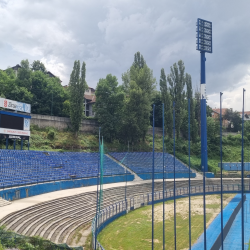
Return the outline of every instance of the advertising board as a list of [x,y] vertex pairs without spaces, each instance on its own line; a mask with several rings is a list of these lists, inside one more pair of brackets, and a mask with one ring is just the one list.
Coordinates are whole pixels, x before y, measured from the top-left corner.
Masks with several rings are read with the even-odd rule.
[[31,113],[31,105],[29,104],[19,102],[3,98],[0,98],[0,107],[12,110],[18,111],[20,112]]

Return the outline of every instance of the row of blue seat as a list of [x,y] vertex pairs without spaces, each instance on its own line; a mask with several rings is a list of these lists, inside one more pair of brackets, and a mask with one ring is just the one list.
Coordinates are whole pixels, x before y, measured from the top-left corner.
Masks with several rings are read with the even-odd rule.
[[[99,163],[99,153],[89,153],[67,152],[63,153],[57,152],[27,151],[0,150],[0,187],[12,186],[16,184],[19,185],[26,185],[30,183],[34,183],[43,181],[62,180],[72,178],[85,178],[96,177],[98,173]],[[125,173],[125,169],[105,155],[104,158],[103,174],[106,176],[115,175],[120,175]]]
[[[124,152],[119,153],[117,152],[112,152],[114,153],[110,153],[110,155],[128,167],[136,173],[140,174],[141,173],[151,173],[152,171],[153,160],[153,156],[152,152],[132,152],[128,153]],[[164,171],[167,172],[174,172],[174,170],[177,172],[185,173],[189,172],[189,170],[182,162],[175,158],[170,154],[166,153],[164,153]],[[158,153],[158,152],[154,154],[154,170],[157,174],[157,172],[161,173],[163,170],[163,153]]]

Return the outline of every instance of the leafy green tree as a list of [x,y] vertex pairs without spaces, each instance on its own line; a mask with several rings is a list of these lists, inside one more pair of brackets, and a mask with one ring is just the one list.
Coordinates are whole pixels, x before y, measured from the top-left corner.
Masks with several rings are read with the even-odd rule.
[[173,112],[172,99],[171,97],[168,89],[166,75],[164,69],[162,68],[161,70],[160,83],[161,99],[164,104],[164,112],[165,122],[164,122],[166,129],[166,131],[169,137],[172,137],[173,133]]
[[70,117],[70,104],[69,100],[67,100],[63,102],[63,106],[62,115],[66,117]]
[[10,68],[5,71],[0,71],[0,96],[10,99],[22,102],[31,103],[33,97],[32,93],[28,91],[25,87],[22,87],[18,86],[16,80],[17,80],[14,71]]
[[208,143],[212,142],[213,141],[218,137],[220,132],[219,125],[219,121],[211,117],[207,117],[207,137]]
[[22,60],[20,64],[21,68],[18,69],[17,78],[17,85],[21,87],[25,87],[29,92],[31,89],[32,82],[31,84],[32,78],[32,72],[30,68],[30,65],[28,59],[24,60]]
[[[130,129],[125,137],[129,138],[133,138],[133,142],[142,138],[144,140],[150,124],[150,119],[151,103],[153,95],[155,88],[156,81],[154,77],[151,69],[147,66],[146,62],[140,52],[137,52],[134,57],[134,61],[132,65],[128,71],[122,75],[123,84],[123,88],[126,93],[126,105],[132,110],[133,115],[129,114],[129,111],[126,106],[126,111],[124,117],[124,124],[131,124],[132,120],[136,119],[134,116],[140,117],[142,119],[135,125],[137,128],[135,133]],[[137,100],[133,100],[133,98],[139,98],[142,104],[140,106]],[[130,105],[137,105],[137,107],[133,107]],[[137,109],[139,105],[141,108]]]
[[105,79],[100,79],[97,85],[96,92],[95,91],[96,97],[96,101],[94,109],[95,109],[96,115],[95,115],[101,127],[103,136],[107,141],[111,142],[115,139],[118,138],[119,132],[121,128],[123,115],[124,99],[125,95],[120,86],[118,86],[118,82],[116,77],[108,74]]
[[130,83],[128,96],[125,101],[124,116],[123,127],[122,125],[121,133],[122,139],[126,142],[128,141],[132,143],[135,143],[142,139],[144,140],[150,124],[149,119],[151,108],[151,100],[145,97],[144,91],[132,80]]
[[[197,122],[195,118],[195,105],[193,95],[192,80],[191,75],[190,75],[186,73],[185,80],[186,80],[187,92],[187,101],[190,100],[190,132],[192,141],[196,142],[198,134],[197,132],[198,128]],[[187,103],[187,112],[188,110],[188,101]],[[187,119],[188,117],[188,111],[187,113]]]
[[86,65],[84,61],[81,68],[81,73],[80,70],[80,62],[79,60],[74,62],[74,66],[70,77],[69,87],[70,101],[70,115],[73,131],[74,131],[76,136],[78,135],[78,130],[79,132],[81,121],[82,121],[84,105],[84,93],[85,91],[88,87],[85,79],[86,77]]
[[184,90],[185,82],[185,68],[184,64],[182,60],[179,60],[177,65],[175,62],[172,67],[171,65],[170,72],[171,73],[167,76],[167,80],[170,86],[170,94],[172,97],[172,99],[175,104],[175,125],[177,138],[181,137],[180,136],[180,129],[184,115],[184,102],[185,94]]
[[31,69],[34,71],[43,71],[41,72],[46,73],[46,68],[44,64],[40,61],[39,60],[35,60],[31,65]]
[[223,117],[223,119],[224,119],[230,122],[228,125],[227,130],[231,132],[236,132],[241,131],[242,118],[241,118],[239,113],[236,111],[231,110],[233,109],[227,109]]
[[[159,91],[155,91],[155,92],[153,96],[152,102],[155,106],[155,127],[162,127],[162,106],[161,95]],[[152,127],[153,125],[153,106],[152,108],[150,118],[150,123]]]

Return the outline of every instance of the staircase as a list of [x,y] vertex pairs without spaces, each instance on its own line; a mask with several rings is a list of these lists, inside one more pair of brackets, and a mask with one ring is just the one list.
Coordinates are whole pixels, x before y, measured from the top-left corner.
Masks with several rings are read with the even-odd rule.
[[5,205],[9,205],[12,203],[8,201],[3,199],[0,197],[0,207],[7,206]]

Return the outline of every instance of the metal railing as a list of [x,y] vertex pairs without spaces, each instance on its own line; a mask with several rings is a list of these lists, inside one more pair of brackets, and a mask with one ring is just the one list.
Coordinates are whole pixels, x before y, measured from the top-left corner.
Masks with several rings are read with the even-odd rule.
[[[92,244],[94,250],[96,243],[96,249],[105,250],[96,238],[101,230],[114,219],[130,211],[143,206],[152,204],[152,193],[145,194],[136,196],[128,198],[127,201],[123,200],[111,205],[103,209],[97,214],[92,221]],[[223,185],[223,192],[230,192],[237,193],[241,191],[241,185],[237,184],[230,185]],[[205,188],[205,193],[210,194],[216,193],[220,193],[221,189],[221,185],[207,185]],[[189,187],[182,187],[180,188],[176,188],[176,198],[182,198],[186,197],[189,193]],[[203,194],[203,186],[190,186],[190,193],[193,195],[199,195]],[[154,193],[154,199],[155,203],[161,202],[163,199],[163,191],[159,191]],[[170,199],[174,197],[174,190],[167,189],[164,194],[166,200]],[[249,192],[250,190],[250,184],[248,185],[244,185],[244,191]]]

